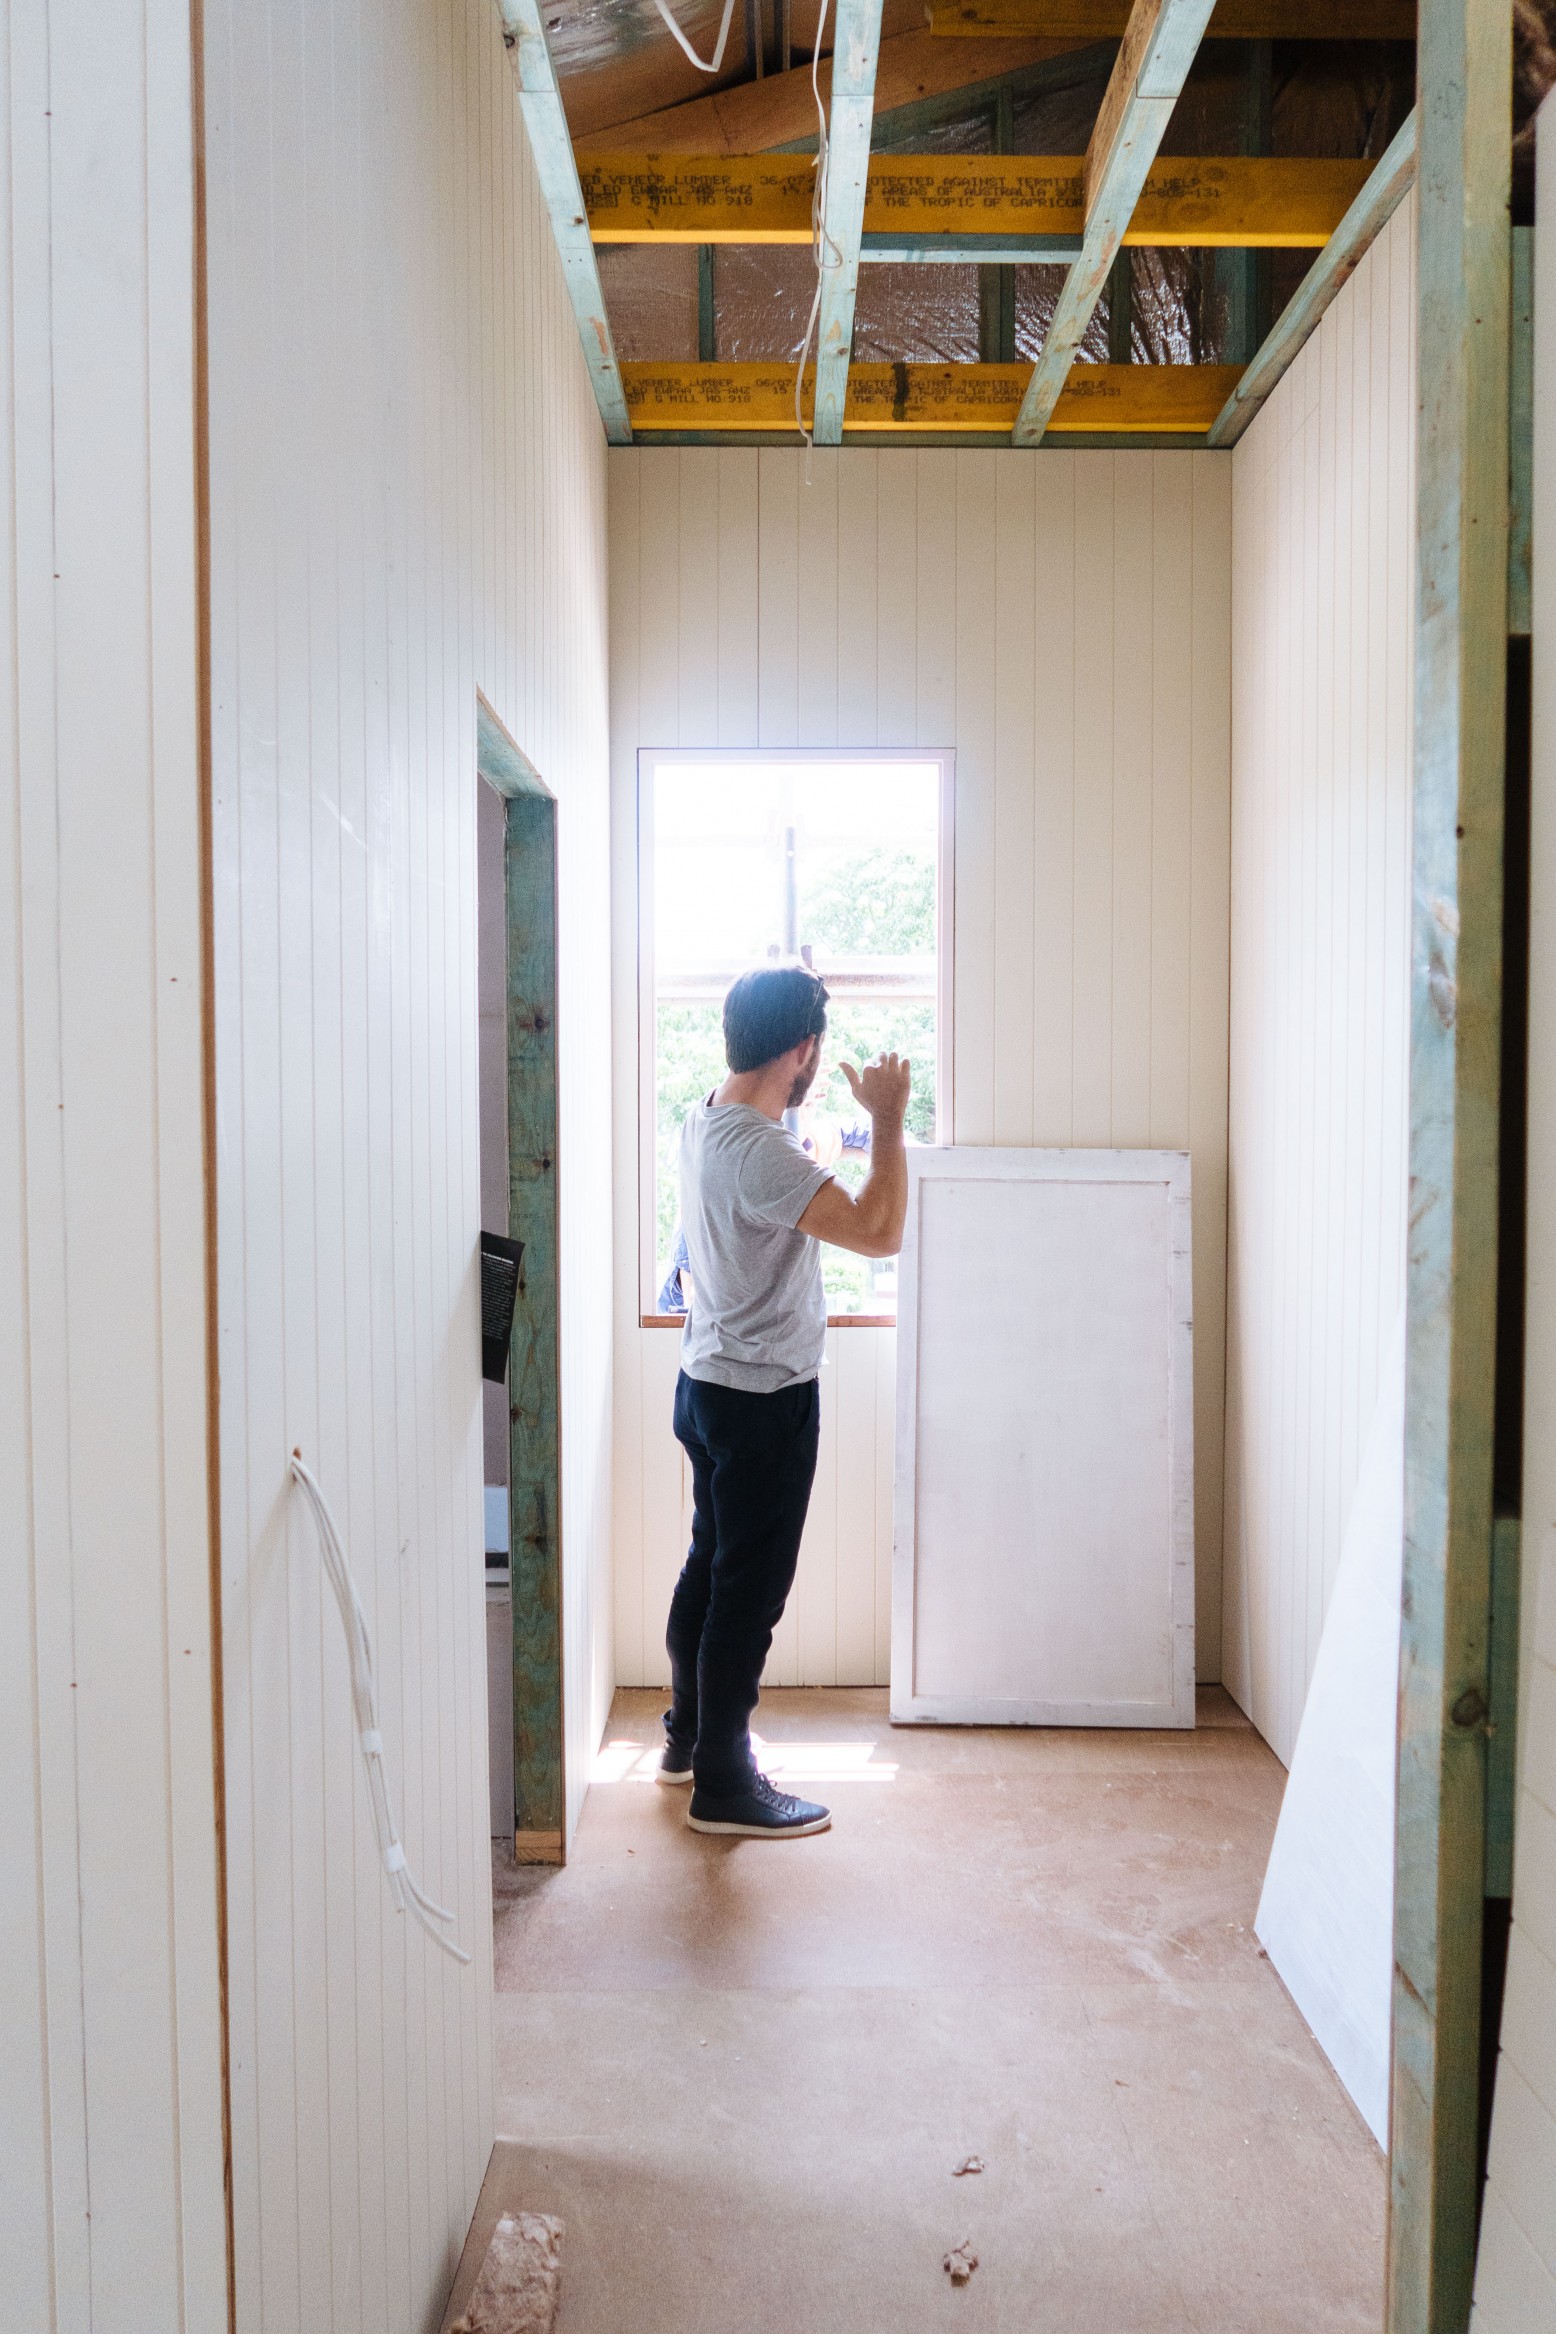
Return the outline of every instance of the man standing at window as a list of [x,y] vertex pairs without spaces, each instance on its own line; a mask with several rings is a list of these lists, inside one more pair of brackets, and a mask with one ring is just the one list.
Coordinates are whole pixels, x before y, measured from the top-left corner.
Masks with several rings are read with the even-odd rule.
[[692,1284],[673,1422],[694,1472],[692,1545],[672,1600],[667,1636],[673,1695],[659,1780],[694,1784],[687,1822],[701,1832],[755,1836],[802,1836],[828,1827],[828,1809],[775,1790],[755,1766],[748,1732],[765,1660],[792,1583],[817,1459],[820,1368],[827,1324],[819,1244],[825,1240],[868,1258],[892,1257],[900,1250],[908,1196],[903,1124],[910,1093],[910,1064],[889,1053],[860,1072],[841,1065],[855,1099],[873,1122],[869,1173],[855,1198],[783,1126],[783,1113],[802,1105],[818,1074],[828,991],[803,965],[764,967],[739,978],[726,996],[722,1017],[729,1076],[683,1121],[680,1208]]

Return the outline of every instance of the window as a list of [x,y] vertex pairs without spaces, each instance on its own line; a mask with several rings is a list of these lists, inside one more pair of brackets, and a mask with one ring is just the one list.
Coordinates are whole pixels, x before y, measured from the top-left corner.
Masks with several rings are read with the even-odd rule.
[[[680,1126],[686,1111],[726,1075],[720,1024],[723,995],[738,973],[765,962],[803,957],[827,982],[831,1002],[821,1073],[808,1104],[788,1123],[854,1189],[868,1170],[868,1126],[837,1066],[893,1049],[912,1058],[909,1142],[948,1142],[951,776],[950,756],[739,755],[663,751],[640,756],[643,1309],[659,1319],[685,1310],[678,1268]],[[830,1314],[839,1319],[891,1319],[896,1313],[896,1267],[827,1248],[823,1261]]]

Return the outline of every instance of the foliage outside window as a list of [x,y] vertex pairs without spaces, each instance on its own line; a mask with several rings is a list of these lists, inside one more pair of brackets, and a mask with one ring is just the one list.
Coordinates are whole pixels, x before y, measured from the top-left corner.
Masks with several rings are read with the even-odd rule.
[[[683,760],[667,756],[652,763],[650,800],[651,996],[651,1200],[655,1290],[672,1282],[679,1218],[679,1144],[682,1119],[726,1074],[721,1031],[721,1000],[735,976],[754,965],[803,958],[826,980],[831,999],[821,1072],[806,1108],[790,1120],[802,1141],[845,1144],[835,1167],[841,1181],[856,1189],[867,1171],[867,1118],[857,1108],[838,1066],[892,1050],[910,1057],[914,1069],[907,1127],[909,1142],[937,1142],[941,765],[939,761]],[[823,1260],[829,1312],[891,1315],[896,1305],[896,1267],[827,1248]]]

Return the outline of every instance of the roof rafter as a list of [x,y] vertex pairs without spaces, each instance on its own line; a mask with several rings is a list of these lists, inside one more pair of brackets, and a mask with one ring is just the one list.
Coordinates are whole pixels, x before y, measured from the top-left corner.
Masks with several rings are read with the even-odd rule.
[[1071,266],[1012,434],[1017,445],[1037,445],[1047,426],[1120,247],[1211,13],[1213,0],[1135,0],[1087,152],[1085,180],[1086,217],[1081,256]]
[[[809,64],[609,124],[592,123],[575,135],[577,153],[624,152],[751,154],[784,148],[813,151],[816,143],[815,105]],[[1031,87],[1047,86],[1050,72],[1058,86],[1097,69],[1096,52],[1065,43],[981,38],[941,40],[922,29],[882,38],[877,68],[875,125],[893,127],[899,114],[909,128],[920,108],[929,109],[929,119],[955,107],[958,97],[973,105],[991,97],[1012,75],[1032,77]],[[824,102],[831,93],[832,57],[826,54],[817,74]]]
[[631,424],[559,86],[537,0],[495,0],[517,92],[592,385],[608,441],[614,445],[631,442]]
[[813,435],[819,445],[841,444],[853,331],[857,282],[869,166],[882,0],[837,0],[826,178]]

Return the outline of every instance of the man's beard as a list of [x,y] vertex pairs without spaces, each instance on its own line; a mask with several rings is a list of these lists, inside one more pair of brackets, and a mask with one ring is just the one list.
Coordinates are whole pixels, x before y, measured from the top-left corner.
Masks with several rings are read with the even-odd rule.
[[789,1092],[786,1108],[797,1109],[804,1103],[815,1081],[819,1068],[820,1054],[818,1048],[809,1068],[796,1078]]

